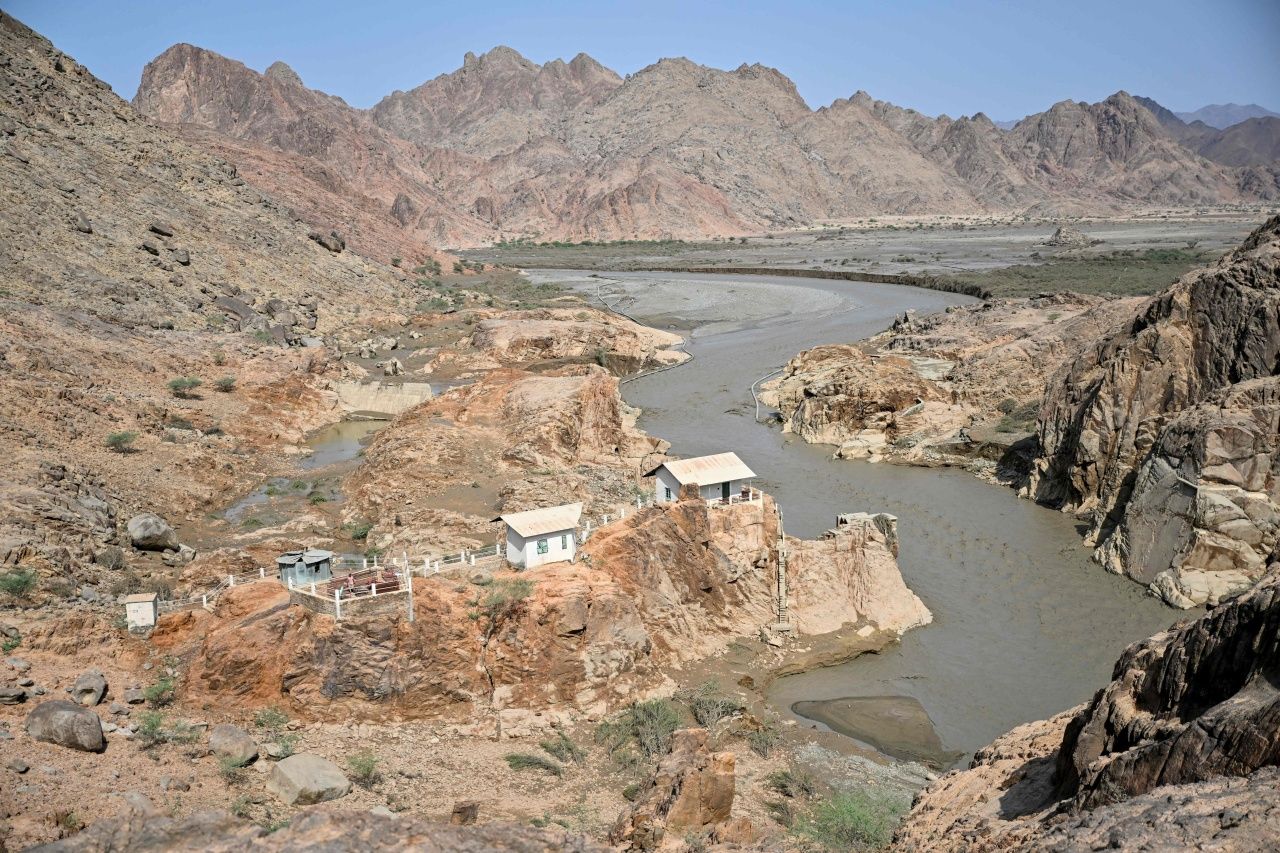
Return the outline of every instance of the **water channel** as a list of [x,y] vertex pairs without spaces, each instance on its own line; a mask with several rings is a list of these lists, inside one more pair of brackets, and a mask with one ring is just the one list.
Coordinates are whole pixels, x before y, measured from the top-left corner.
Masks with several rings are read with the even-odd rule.
[[535,281],[557,281],[591,294],[601,287],[612,304],[648,325],[682,331],[694,360],[681,367],[624,383],[625,400],[644,409],[641,428],[672,443],[672,454],[687,456],[734,450],[750,465],[784,510],[789,534],[812,539],[831,527],[839,511],[887,511],[900,517],[902,576],[935,614],[932,625],[908,633],[898,646],[844,664],[782,679],[773,686],[769,701],[783,713],[797,703],[860,697],[887,697],[924,708],[944,749],[966,756],[1017,724],[1050,716],[1088,699],[1109,677],[1115,658],[1126,645],[1166,627],[1182,615],[1091,562],[1070,517],[1017,498],[1013,492],[959,471],[831,460],[831,448],[811,445],[756,420],[751,384],[803,349],[825,343],[848,343],[879,332],[904,311],[934,312],[971,301],[966,297],[901,286],[788,278],[650,273],[607,273],[603,279],[584,272],[547,270],[530,273]]

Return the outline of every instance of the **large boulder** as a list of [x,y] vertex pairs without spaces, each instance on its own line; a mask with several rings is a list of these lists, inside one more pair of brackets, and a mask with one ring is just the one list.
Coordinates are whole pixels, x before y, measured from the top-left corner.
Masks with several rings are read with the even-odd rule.
[[78,677],[73,684],[71,690],[71,695],[74,701],[83,706],[93,707],[101,702],[106,692],[107,684],[103,673],[96,669],[90,669]]
[[275,764],[267,784],[267,790],[288,805],[308,805],[338,799],[350,792],[352,784],[335,764],[317,755],[304,753],[291,756]]
[[258,756],[258,747],[254,740],[243,730],[236,726],[227,724],[221,724],[213,727],[210,732],[208,745],[215,757],[228,759],[238,766],[246,765]]
[[33,709],[27,718],[25,725],[26,731],[33,739],[87,752],[102,752],[106,745],[100,719],[95,713],[77,704],[64,700],[50,700],[42,703]]
[[633,806],[622,814],[610,834],[610,841],[628,849],[651,850],[659,848],[667,836],[678,839],[690,833],[700,833],[729,821],[735,792],[735,755],[728,752],[709,752],[707,729],[683,729],[673,734],[670,752],[661,760],[647,788],[636,800]]
[[138,549],[154,551],[177,550],[179,546],[177,534],[165,520],[152,513],[142,513],[131,518],[126,525],[132,546]]

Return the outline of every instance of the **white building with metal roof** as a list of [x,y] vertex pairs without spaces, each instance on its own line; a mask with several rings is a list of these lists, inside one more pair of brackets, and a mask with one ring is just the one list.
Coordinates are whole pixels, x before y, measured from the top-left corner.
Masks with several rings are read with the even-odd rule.
[[752,489],[749,481],[755,478],[755,474],[733,451],[718,454],[681,460],[668,460],[645,474],[655,479],[655,501],[660,503],[678,500],[681,486],[697,483],[702,498],[710,503],[730,504],[745,500],[754,500],[758,492]]
[[503,522],[506,527],[506,560],[512,565],[528,569],[549,563],[571,561],[576,557],[577,530],[583,507],[582,503],[564,505],[505,514],[493,520]]

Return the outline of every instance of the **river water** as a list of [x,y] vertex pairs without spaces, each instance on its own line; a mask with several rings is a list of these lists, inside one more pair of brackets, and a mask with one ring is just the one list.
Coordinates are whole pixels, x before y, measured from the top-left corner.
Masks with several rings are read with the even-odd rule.
[[623,384],[624,399],[644,409],[641,428],[671,442],[673,455],[692,456],[734,450],[758,473],[760,485],[783,507],[788,534],[812,539],[833,525],[838,512],[887,511],[899,517],[901,572],[934,614],[932,625],[909,632],[898,646],[848,663],[778,680],[770,692],[770,703],[786,714],[795,702],[850,697],[906,697],[923,705],[945,750],[968,754],[1019,723],[1044,718],[1088,699],[1108,679],[1116,656],[1126,645],[1165,628],[1180,616],[1131,582],[1110,574],[1091,562],[1070,517],[1017,498],[1012,491],[958,471],[832,460],[830,447],[810,445],[756,420],[750,386],[803,349],[825,343],[848,343],[875,334],[908,308],[927,314],[972,301],[967,297],[902,286],[785,278],[654,273],[608,273],[604,280],[583,272],[545,270],[531,273],[535,281],[558,281],[592,294],[602,285],[610,302],[644,323],[684,332],[691,363]]

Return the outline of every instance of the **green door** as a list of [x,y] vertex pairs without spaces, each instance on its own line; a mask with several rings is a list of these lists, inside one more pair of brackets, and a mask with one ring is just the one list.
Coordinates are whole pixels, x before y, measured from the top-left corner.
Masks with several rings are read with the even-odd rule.
[[722,499],[727,503],[730,499],[730,483],[725,481],[722,485]]

